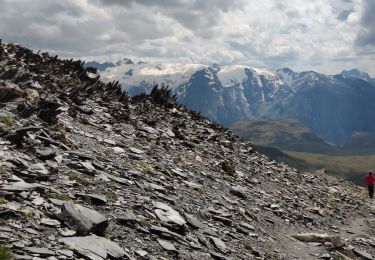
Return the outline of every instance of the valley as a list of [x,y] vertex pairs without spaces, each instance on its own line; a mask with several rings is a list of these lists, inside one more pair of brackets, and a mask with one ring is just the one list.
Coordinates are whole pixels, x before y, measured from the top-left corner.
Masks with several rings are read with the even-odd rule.
[[375,170],[375,146],[373,134],[365,133],[355,133],[349,141],[342,146],[337,146],[326,142],[297,120],[293,119],[279,119],[277,120],[263,120],[259,121],[253,120],[235,123],[231,127],[234,131],[245,139],[250,141],[256,145],[257,150],[265,154],[275,160],[284,162],[303,171],[308,171],[321,169],[325,169],[329,174],[363,185],[363,178],[369,170]]

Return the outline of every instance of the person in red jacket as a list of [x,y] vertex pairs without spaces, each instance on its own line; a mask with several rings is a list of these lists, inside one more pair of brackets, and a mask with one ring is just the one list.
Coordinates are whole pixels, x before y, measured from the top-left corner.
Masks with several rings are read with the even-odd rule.
[[365,184],[368,188],[369,196],[371,198],[373,198],[374,192],[375,177],[373,175],[371,171],[370,171],[366,177],[365,180]]

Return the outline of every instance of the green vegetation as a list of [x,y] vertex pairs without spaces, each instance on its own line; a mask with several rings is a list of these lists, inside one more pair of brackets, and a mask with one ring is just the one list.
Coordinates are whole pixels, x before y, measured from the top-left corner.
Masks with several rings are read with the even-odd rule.
[[135,168],[140,171],[147,174],[154,175],[156,174],[155,170],[152,165],[145,161],[140,161],[136,164]]
[[244,248],[249,251],[253,251],[253,248],[250,241],[248,240],[244,240],[243,243]]
[[67,195],[63,194],[50,193],[47,193],[46,196],[48,198],[61,200],[68,201],[72,199]]
[[155,190],[149,185],[145,187],[145,190],[148,192],[152,192]]
[[205,213],[199,210],[198,209],[197,216],[200,220],[206,221],[210,218]]
[[9,168],[5,165],[0,165],[0,175],[2,175],[6,173],[8,169]]
[[22,210],[20,211],[25,218],[29,220],[35,220],[35,217],[33,212],[25,209],[24,210],[20,209]]
[[235,172],[235,168],[232,162],[226,161],[224,161],[220,163],[221,167],[222,170],[226,173],[230,175],[233,175]]
[[13,256],[11,250],[7,247],[3,245],[0,245],[0,260],[8,260],[13,259]]
[[327,173],[362,184],[364,176],[366,175],[369,170],[375,170],[375,155],[348,156],[336,156],[320,154],[289,151],[284,151],[284,153],[296,159],[300,162],[304,162],[303,168],[312,170],[317,169],[321,169],[323,168],[327,170]]
[[0,196],[0,205],[4,204],[8,202],[4,197]]
[[13,117],[9,115],[1,115],[1,117],[0,118],[3,123],[8,126],[12,126],[13,124]]
[[80,123],[86,125],[91,125],[90,121],[86,118],[81,116],[79,117],[77,117],[76,120]]
[[84,196],[82,197],[83,201],[85,201],[87,204],[92,205],[93,204],[92,199],[88,196]]
[[71,171],[68,176],[69,176],[69,180],[74,181],[75,181],[80,184],[85,185],[86,185],[90,184],[90,180],[83,174],[76,171]]
[[63,124],[55,124],[57,125],[50,126],[51,132],[54,133],[53,139],[54,138],[58,140],[64,144],[67,145],[71,145],[71,143],[67,137],[67,135]]
[[326,169],[327,173],[359,184],[363,184],[363,176],[370,170],[375,171],[375,134],[358,132],[354,133],[349,141],[344,145],[340,147],[327,143],[298,121],[294,119],[275,119],[273,120],[255,121],[252,120],[235,123],[231,128],[241,136],[254,144],[257,151],[266,155],[274,160],[285,162],[291,166],[303,171],[314,171],[320,169]]
[[118,197],[113,191],[109,190],[107,191],[105,191],[104,194],[107,198],[108,200],[114,202],[116,201]]
[[150,226],[150,222],[146,219],[144,218],[139,221],[139,225],[144,228],[148,228]]
[[230,127],[238,134],[245,139],[256,145],[262,146],[275,147],[284,150],[288,150],[304,152],[313,152],[331,154],[337,153],[339,148],[326,142],[315,134],[311,130],[295,119],[274,119],[272,120],[257,121],[251,120],[236,123]]

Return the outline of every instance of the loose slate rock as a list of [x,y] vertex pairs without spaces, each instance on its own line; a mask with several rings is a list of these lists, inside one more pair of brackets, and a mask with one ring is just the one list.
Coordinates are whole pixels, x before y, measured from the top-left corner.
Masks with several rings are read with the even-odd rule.
[[329,241],[331,237],[327,234],[313,233],[301,233],[303,234],[299,234],[293,235],[294,238],[300,241],[305,242],[316,242],[323,243]]
[[357,255],[364,259],[369,260],[374,260],[374,258],[368,253],[359,249],[355,249],[357,248],[353,249],[353,252]]
[[168,205],[161,202],[154,202],[155,213],[160,220],[166,222],[170,222],[179,225],[184,225],[187,223],[186,222],[181,216],[179,213],[169,206]]
[[114,152],[120,154],[120,153],[124,153],[125,151],[123,148],[119,147],[114,147],[112,148]]
[[51,256],[55,255],[55,252],[52,251],[47,248],[31,247],[26,248],[27,251],[34,254],[37,254],[45,256]]
[[42,160],[46,160],[54,158],[56,153],[53,149],[49,148],[38,148],[40,149],[36,149],[35,152],[36,157],[37,157]]
[[60,239],[59,241],[65,244],[75,251],[91,260],[100,260],[107,259],[108,257],[117,259],[122,258],[120,259],[125,259],[126,253],[123,248],[111,241],[105,238],[96,236],[95,234],[90,236],[78,237],[69,237]]
[[226,253],[227,251],[227,249],[225,243],[220,239],[216,237],[210,236],[210,239],[214,246],[223,253]]
[[201,222],[191,215],[186,213],[185,214],[184,213],[186,220],[188,224],[197,229],[201,228],[204,225]]
[[95,234],[100,235],[104,234],[105,230],[108,225],[108,221],[106,217],[96,211],[71,202],[64,202],[61,208],[61,217],[64,223],[71,229],[75,230],[78,235],[87,235],[91,232]]
[[230,192],[231,193],[234,195],[243,199],[247,198],[246,197],[247,188],[245,187],[243,187],[238,185],[236,186],[231,187]]
[[32,184],[24,182],[14,182],[14,183],[3,185],[0,188],[0,190],[14,192],[20,192],[25,191],[32,190],[40,186],[36,184]]
[[165,240],[161,239],[157,239],[157,241],[164,250],[169,251],[177,252],[177,251],[174,245],[171,243]]
[[132,153],[139,154],[144,154],[144,151],[137,148],[131,147],[129,149]]
[[40,223],[44,225],[49,226],[55,227],[60,226],[60,222],[56,220],[47,218],[42,218],[40,222]]

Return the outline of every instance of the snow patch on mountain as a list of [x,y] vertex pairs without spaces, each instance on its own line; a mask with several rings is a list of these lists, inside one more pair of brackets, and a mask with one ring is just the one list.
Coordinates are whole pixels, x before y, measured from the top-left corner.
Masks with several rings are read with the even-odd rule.
[[239,65],[233,65],[231,66],[223,66],[217,74],[218,78],[221,83],[223,87],[232,87],[239,84],[242,84],[244,80],[248,78],[245,70],[250,68],[245,66]]
[[123,63],[118,64],[117,66],[108,68],[100,74],[105,81],[119,81],[125,88],[131,86],[138,86],[142,82],[151,85],[160,84],[167,85],[173,89],[183,84],[188,82],[192,74],[199,70],[208,68],[208,66],[200,64],[165,63],[156,63],[158,64],[140,62],[135,64]]

